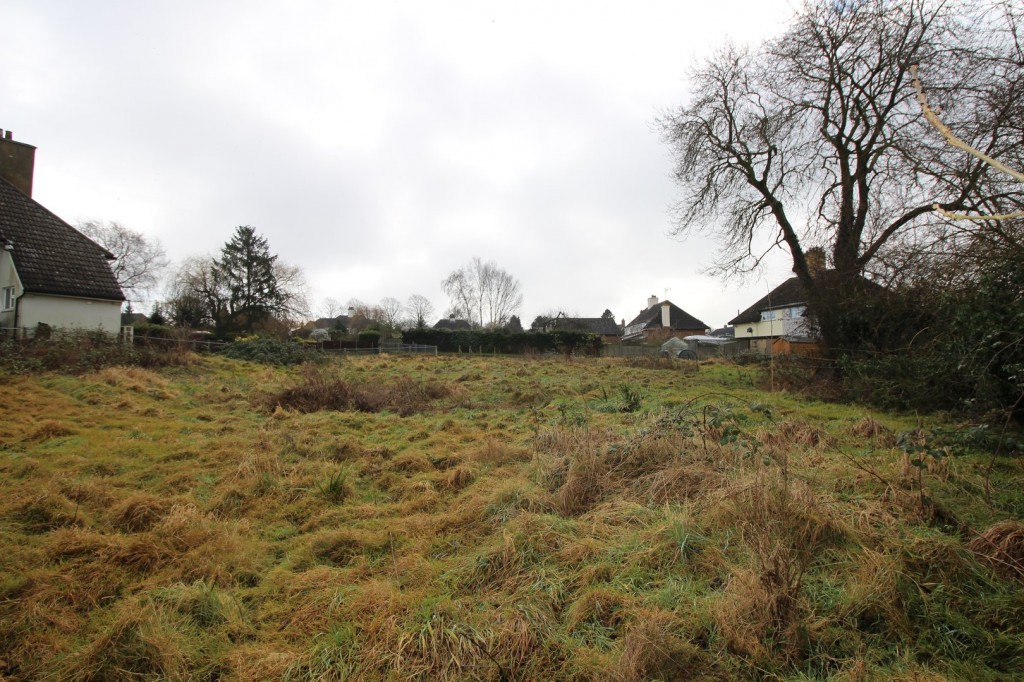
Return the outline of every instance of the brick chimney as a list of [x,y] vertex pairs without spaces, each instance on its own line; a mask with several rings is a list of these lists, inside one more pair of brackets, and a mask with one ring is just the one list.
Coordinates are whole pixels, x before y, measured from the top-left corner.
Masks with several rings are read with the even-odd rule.
[[35,147],[24,143],[14,141],[12,132],[0,130],[0,176],[5,180],[30,197],[32,193]]

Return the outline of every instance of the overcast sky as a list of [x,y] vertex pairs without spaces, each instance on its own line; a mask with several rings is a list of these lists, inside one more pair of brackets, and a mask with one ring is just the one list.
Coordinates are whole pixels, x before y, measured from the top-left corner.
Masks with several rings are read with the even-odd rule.
[[160,241],[173,259],[216,253],[238,225],[253,225],[282,259],[304,269],[315,307],[326,297],[369,302],[420,294],[430,299],[440,315],[448,305],[439,282],[474,256],[495,261],[523,283],[523,324],[549,309],[596,318],[607,308],[627,322],[645,307],[648,295],[666,297],[711,326],[720,326],[789,274],[785,258],[776,258],[760,280],[724,282],[701,273],[714,257],[717,245],[706,237],[671,238],[671,205],[677,198],[670,154],[655,123],[658,115],[686,101],[689,68],[727,42],[751,43],[780,33],[794,10],[790,0],[580,2],[300,1],[283,2],[6,0],[0,10],[0,127],[37,148],[34,198],[71,224],[88,219],[115,220]]

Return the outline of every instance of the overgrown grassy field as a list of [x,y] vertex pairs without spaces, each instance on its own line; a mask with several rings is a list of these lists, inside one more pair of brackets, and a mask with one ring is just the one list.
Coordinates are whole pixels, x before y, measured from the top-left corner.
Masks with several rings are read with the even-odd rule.
[[986,432],[929,418],[888,415],[761,390],[761,369],[722,364],[630,364],[622,360],[382,356],[290,370],[207,356],[173,369],[110,368],[81,375],[2,376],[0,439],[0,678],[10,680],[672,680],[677,679],[1024,680],[1024,457]]

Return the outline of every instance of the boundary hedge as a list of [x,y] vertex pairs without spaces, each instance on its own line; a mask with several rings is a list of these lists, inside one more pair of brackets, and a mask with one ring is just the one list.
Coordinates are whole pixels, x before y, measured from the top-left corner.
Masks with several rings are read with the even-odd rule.
[[441,352],[472,352],[514,354],[554,352],[568,354],[600,355],[602,344],[600,336],[591,333],[575,331],[555,331],[543,333],[532,332],[514,333],[502,330],[466,330],[416,329],[403,332],[402,341],[406,344],[433,345]]

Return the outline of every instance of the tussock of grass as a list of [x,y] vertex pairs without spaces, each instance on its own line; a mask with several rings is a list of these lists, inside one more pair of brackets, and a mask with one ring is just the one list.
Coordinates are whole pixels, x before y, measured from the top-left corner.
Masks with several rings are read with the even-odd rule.
[[136,533],[149,530],[166,515],[171,506],[168,500],[149,493],[141,492],[130,495],[111,509],[111,521],[114,527],[126,533]]
[[680,627],[678,616],[668,610],[645,608],[633,613],[623,635],[622,652],[616,671],[619,678],[625,680],[678,679],[694,678],[702,672],[702,651],[679,635]]
[[57,420],[45,420],[37,425],[28,437],[32,440],[45,440],[53,438],[58,438],[73,435],[77,432],[74,429]]

